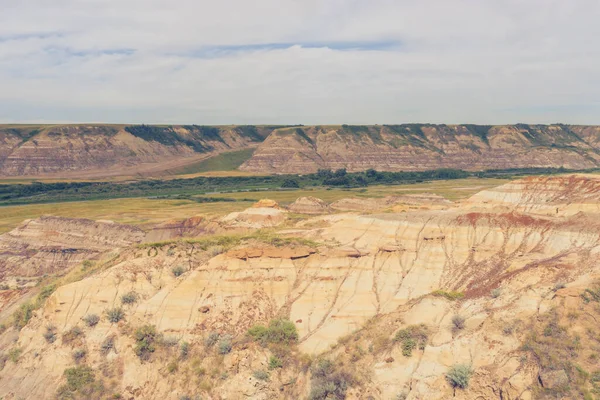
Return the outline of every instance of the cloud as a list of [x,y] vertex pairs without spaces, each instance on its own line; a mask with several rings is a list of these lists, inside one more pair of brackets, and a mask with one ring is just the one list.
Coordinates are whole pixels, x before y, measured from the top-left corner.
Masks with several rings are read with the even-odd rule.
[[600,47],[593,42],[600,34],[596,20],[600,7],[596,0],[494,0],[400,0],[226,0],[218,2],[183,0],[176,2],[161,0],[56,0],[4,1],[0,21],[0,122],[121,122],[221,124],[238,123],[399,123],[403,122],[476,123],[547,122],[600,123]]

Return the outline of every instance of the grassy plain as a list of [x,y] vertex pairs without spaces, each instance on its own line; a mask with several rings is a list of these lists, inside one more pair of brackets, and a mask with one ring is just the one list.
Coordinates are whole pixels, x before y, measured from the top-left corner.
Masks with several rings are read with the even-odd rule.
[[272,199],[282,204],[290,203],[303,196],[317,197],[329,202],[348,197],[382,197],[388,195],[431,193],[440,195],[450,200],[455,201],[466,198],[483,189],[497,186],[507,182],[505,179],[481,178],[469,178],[445,181],[436,181],[406,185],[370,186],[366,188],[348,189],[329,189],[321,188],[279,191],[255,191],[219,194],[218,196],[239,200],[234,202],[198,203],[192,200],[149,199],[145,198],[128,198],[104,200],[9,206],[0,208],[0,233],[8,231],[19,225],[25,219],[37,218],[42,215],[51,215],[76,218],[105,219],[143,227],[173,219],[187,218],[196,215],[217,216],[245,209],[251,205],[252,201],[240,201],[244,199],[258,200],[264,198]]

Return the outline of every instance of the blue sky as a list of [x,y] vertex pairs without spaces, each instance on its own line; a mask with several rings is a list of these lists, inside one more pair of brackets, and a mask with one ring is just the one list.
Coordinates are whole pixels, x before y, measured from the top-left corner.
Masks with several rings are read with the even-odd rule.
[[235,124],[256,123],[351,124],[421,122],[448,123],[561,123],[600,124],[600,47],[596,42],[600,34],[600,3],[596,0],[263,0],[179,1],[151,0],[0,0],[0,122],[89,122]]

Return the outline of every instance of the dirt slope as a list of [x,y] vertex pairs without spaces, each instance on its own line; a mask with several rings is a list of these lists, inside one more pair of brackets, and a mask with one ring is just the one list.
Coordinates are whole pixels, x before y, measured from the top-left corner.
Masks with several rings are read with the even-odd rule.
[[350,171],[362,171],[371,168],[383,171],[401,171],[449,168],[472,170],[536,167],[563,167],[573,169],[593,168],[600,166],[600,127],[555,125],[547,126],[518,125],[498,126],[409,124],[405,125],[359,126],[325,126],[277,129],[262,143],[254,154],[240,169],[246,171],[281,173],[299,173],[314,172],[321,168],[334,169],[345,168]]

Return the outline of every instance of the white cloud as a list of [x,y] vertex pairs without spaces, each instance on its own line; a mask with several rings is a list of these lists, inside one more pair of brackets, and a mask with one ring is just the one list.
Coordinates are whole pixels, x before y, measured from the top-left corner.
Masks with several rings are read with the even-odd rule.
[[396,123],[404,122],[477,123],[542,122],[600,123],[600,47],[595,42],[600,35],[596,19],[600,12],[598,0],[421,0],[254,0],[201,1],[129,0],[3,0],[0,16],[0,122],[73,121],[196,123]]

